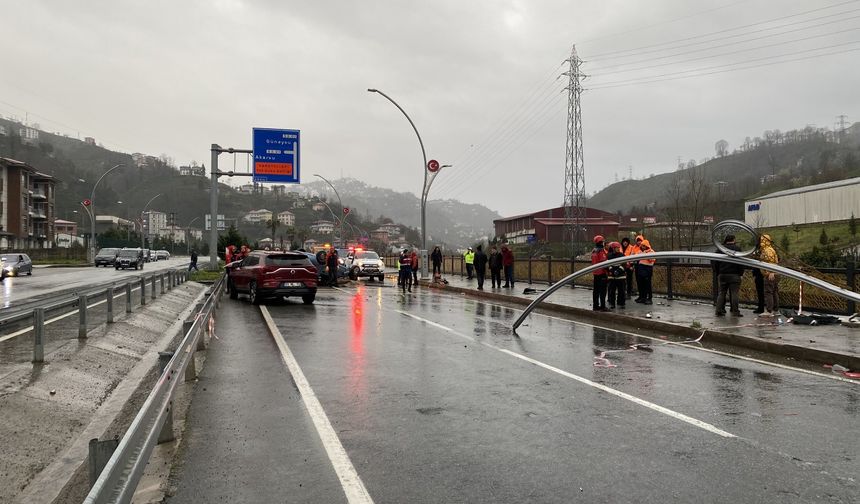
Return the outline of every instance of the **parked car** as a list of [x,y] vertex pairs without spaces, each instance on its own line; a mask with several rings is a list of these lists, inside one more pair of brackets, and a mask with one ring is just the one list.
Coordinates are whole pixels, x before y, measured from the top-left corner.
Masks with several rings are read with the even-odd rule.
[[170,258],[170,254],[168,251],[164,250],[158,250],[155,252],[155,256],[156,260],[167,260]]
[[101,248],[95,257],[94,261],[95,267],[101,266],[105,266],[105,267],[114,265],[117,255],[120,249],[116,248]]
[[348,264],[349,268],[349,275],[351,279],[355,280],[360,277],[368,277],[372,280],[375,278],[380,281],[384,281],[384,262],[375,251],[368,250],[356,249],[353,254],[352,259]]
[[266,298],[300,296],[304,304],[310,304],[314,302],[318,284],[318,271],[306,254],[298,252],[264,251],[253,251],[242,260],[230,263],[227,267],[227,287],[231,299],[237,299],[240,293],[247,294],[252,304],[259,304]]
[[13,277],[23,275],[23,274],[32,275],[32,262],[27,254],[17,253],[8,253],[1,256],[0,259],[0,264],[2,264],[2,269],[6,276]]
[[116,270],[131,268],[143,270],[145,260],[144,255],[144,250],[139,248],[124,248],[119,251],[114,265]]
[[154,260],[151,253],[150,249],[143,248],[145,249],[140,249],[142,250],[143,258],[143,262],[150,262]]

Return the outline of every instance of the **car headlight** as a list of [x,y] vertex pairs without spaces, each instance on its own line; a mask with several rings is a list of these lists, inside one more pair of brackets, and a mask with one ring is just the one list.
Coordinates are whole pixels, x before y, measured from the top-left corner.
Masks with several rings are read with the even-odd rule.
[[14,266],[8,265],[6,267],[5,265],[3,269],[8,272],[12,272],[15,269]]

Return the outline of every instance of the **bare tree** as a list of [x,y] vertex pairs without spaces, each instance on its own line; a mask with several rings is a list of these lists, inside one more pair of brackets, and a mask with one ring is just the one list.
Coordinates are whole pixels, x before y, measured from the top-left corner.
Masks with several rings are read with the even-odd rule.
[[676,171],[672,176],[665,191],[665,199],[668,205],[665,209],[669,231],[668,235],[669,237],[668,250],[676,250],[676,236],[677,238],[677,246],[680,247],[681,243],[681,228],[684,216],[684,208],[686,196],[684,171]]
[[715,145],[716,157],[725,157],[728,153],[729,144],[726,140],[722,139],[716,142]]
[[710,204],[710,196],[711,184],[706,181],[705,170],[701,167],[691,168],[686,171],[686,196],[685,201],[687,226],[689,230],[688,235],[688,241],[690,251],[696,243],[696,239],[698,230],[698,224],[702,221],[705,208]]

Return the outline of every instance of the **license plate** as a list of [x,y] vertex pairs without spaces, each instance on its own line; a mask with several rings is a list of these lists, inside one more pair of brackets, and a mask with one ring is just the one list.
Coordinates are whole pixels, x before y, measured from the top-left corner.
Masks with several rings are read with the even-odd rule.
[[370,273],[374,273],[378,272],[378,269],[372,268],[368,268],[363,271]]
[[284,282],[283,284],[282,282],[282,287],[288,288],[293,287],[302,287],[304,283],[298,282]]

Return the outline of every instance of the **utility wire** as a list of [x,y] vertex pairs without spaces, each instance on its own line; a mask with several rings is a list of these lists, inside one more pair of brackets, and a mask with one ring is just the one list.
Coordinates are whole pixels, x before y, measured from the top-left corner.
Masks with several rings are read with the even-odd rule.
[[856,3],[860,0],[849,0],[839,3],[824,7],[809,10],[794,14],[779,17],[753,23],[693,36],[660,43],[654,44],[623,50],[615,51],[594,55],[590,57],[590,61],[595,61],[601,58],[608,59],[607,56],[633,52],[688,41],[730,32],[792,18],[841,6]]
[[[860,18],[860,16],[853,16],[810,26],[743,40],[707,47],[662,56],[649,58],[641,61],[654,61],[707,51],[755,41],[775,37],[819,27]],[[714,40],[690,44],[678,47],[678,48],[695,46],[715,41],[738,37],[769,30],[767,29],[753,32],[735,35]],[[624,68],[625,65],[636,64],[637,61],[629,62],[590,69],[591,72],[615,68]],[[841,33],[837,31],[814,36],[819,37]],[[848,12],[858,12],[860,9],[856,9]],[[785,41],[785,43],[795,42],[796,40]],[[806,38],[796,39],[799,40],[807,40]],[[605,73],[616,73],[614,71]]]
[[473,166],[478,164],[488,157],[493,157],[506,147],[514,143],[522,133],[525,125],[530,125],[543,116],[557,99],[561,95],[554,93],[545,98],[543,102],[535,107],[529,116],[511,125],[486,148],[484,153],[479,156],[474,156],[467,161],[454,166],[450,176],[441,180],[437,191],[448,191],[458,186],[474,174]]
[[[860,51],[860,48],[844,50],[806,56],[779,61],[775,61],[766,63],[731,69],[727,69],[691,75],[662,78],[657,78],[658,76],[644,77],[640,80],[636,79],[632,79],[628,81],[620,81],[613,83],[606,83],[586,89],[589,91],[651,83],[685,79],[749,69],[753,69],[785,63],[847,53],[851,52]],[[860,43],[860,41],[855,41],[844,44],[839,44],[831,47],[841,46]],[[749,61],[730,64],[737,65],[750,62]],[[826,49],[827,48],[819,48],[812,50],[803,52]],[[697,70],[691,70],[686,72],[700,71],[705,69],[699,69]],[[783,55],[778,57],[791,56],[789,55]],[[720,68],[718,66],[708,68]],[[731,66],[729,65],[719,65],[722,66]]]
[[746,52],[753,51],[805,41],[860,30],[860,26],[843,30],[832,32],[786,41],[782,41],[770,44],[721,53],[684,60],[653,65],[643,66],[622,70],[617,70],[590,75],[593,77],[599,77],[614,74],[632,72],[642,70],[648,70],[653,68],[669,66],[725,56]]

